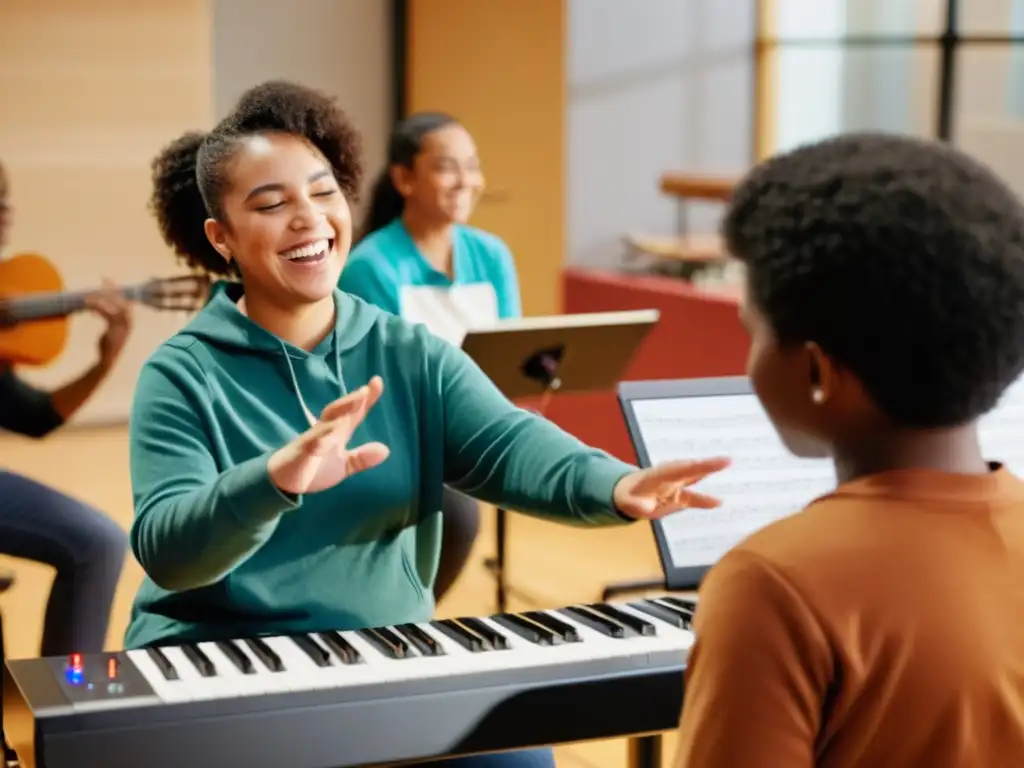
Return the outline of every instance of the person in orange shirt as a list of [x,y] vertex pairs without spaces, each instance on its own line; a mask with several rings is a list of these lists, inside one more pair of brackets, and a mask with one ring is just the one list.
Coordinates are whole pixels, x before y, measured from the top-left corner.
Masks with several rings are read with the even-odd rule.
[[802,457],[832,457],[838,488],[795,514],[756,532],[725,555],[705,577],[694,622],[696,641],[688,662],[677,768],[995,768],[1024,765],[1024,483],[979,446],[977,422],[1024,372],[1024,206],[989,169],[945,145],[896,136],[857,134],[826,140],[772,158],[752,171],[736,188],[723,228],[728,249],[745,267],[746,294],[740,314],[753,339],[747,367],[753,387],[789,451]]

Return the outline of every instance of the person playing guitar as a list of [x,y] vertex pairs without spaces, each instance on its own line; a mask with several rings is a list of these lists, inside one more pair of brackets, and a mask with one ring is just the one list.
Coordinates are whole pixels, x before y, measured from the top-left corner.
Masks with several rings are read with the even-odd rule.
[[[42,563],[56,568],[56,575],[47,605],[41,647],[43,657],[103,651],[113,597],[124,563],[127,547],[127,534],[104,513],[33,480],[0,468],[0,554]],[[18,377],[10,363],[0,358],[0,429],[39,439],[58,429],[79,409],[106,378],[120,356],[131,331],[131,305],[113,289],[86,298],[87,307],[106,321],[106,329],[98,343],[98,360],[82,375],[52,392],[40,391]],[[9,181],[0,164],[0,259],[7,243],[13,212],[9,202]]]

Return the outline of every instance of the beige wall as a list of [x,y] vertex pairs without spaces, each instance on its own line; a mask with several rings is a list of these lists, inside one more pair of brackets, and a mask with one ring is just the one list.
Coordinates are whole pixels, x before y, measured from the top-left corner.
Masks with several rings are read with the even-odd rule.
[[213,99],[216,118],[226,114],[244,90],[268,79],[288,78],[325,91],[336,96],[363,136],[367,172],[366,187],[385,162],[387,139],[392,127],[391,3],[386,0],[301,0],[301,14],[289,3],[278,0],[213,0]]
[[[146,207],[150,160],[162,145],[187,128],[206,127],[212,117],[210,19],[207,0],[3,0],[0,5],[0,156],[10,173],[15,219],[8,256],[30,250],[43,253],[58,265],[69,288],[96,286],[103,275],[124,283],[173,274],[179,269],[160,239]],[[135,333],[115,374],[80,414],[80,422],[124,420],[140,366],[154,348],[183,323],[181,316],[138,310]],[[73,320],[70,345],[63,358],[46,370],[26,370],[26,377],[45,385],[60,383],[93,363],[100,324],[93,317],[79,316]]]
[[566,14],[565,3],[559,0],[409,0],[408,109],[412,111],[435,109],[453,113],[476,137],[489,189],[472,222],[505,238],[514,253],[521,284],[524,314],[556,313],[560,308],[560,280],[565,250],[564,217]]

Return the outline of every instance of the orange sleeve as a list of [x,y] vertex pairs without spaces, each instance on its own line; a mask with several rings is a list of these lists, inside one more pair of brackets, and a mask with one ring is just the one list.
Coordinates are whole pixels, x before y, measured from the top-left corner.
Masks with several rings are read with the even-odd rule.
[[833,672],[832,655],[826,638],[795,588],[764,559],[749,551],[735,550],[727,554],[705,577],[694,623],[696,640],[688,659],[677,768],[813,768],[823,700]]

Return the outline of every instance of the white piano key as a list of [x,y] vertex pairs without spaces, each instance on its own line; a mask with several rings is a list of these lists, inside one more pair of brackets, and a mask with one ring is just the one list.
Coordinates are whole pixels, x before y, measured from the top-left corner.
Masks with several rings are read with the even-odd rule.
[[264,693],[279,693],[291,690],[286,673],[282,671],[273,671],[258,657],[244,640],[237,640],[233,643],[241,652],[247,656],[254,667]]
[[190,693],[190,700],[197,701],[218,698],[211,689],[203,684],[205,679],[201,675],[193,663],[187,657],[182,649],[177,646],[166,646],[161,649],[180,677],[182,682],[188,689]]
[[167,680],[156,664],[145,649],[135,649],[125,652],[128,657],[147,681],[155,693],[164,701],[168,703],[175,703],[191,701],[192,695],[187,684],[182,679],[174,680]]
[[409,664],[415,661],[411,659],[394,659],[387,656],[371,642],[355,631],[346,631],[339,634],[358,651],[364,662],[358,672],[360,681],[387,682],[394,682],[411,679]]
[[281,673],[286,676],[290,690],[294,691],[313,690],[326,687],[321,669],[287,636],[277,636],[260,638],[279,656],[285,671]]
[[255,673],[247,675],[243,673],[214,642],[203,642],[198,644],[199,649],[207,655],[216,670],[216,676],[212,678],[205,678],[206,684],[212,687],[210,691],[221,697],[256,695],[268,693],[264,677]]

